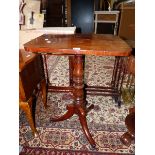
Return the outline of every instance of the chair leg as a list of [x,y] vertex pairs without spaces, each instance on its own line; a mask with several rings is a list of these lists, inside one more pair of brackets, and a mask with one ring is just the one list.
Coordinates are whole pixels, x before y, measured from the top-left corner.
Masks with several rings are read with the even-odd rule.
[[41,84],[42,98],[45,109],[47,108],[47,92],[46,81],[47,80],[43,79],[40,84]]
[[22,100],[19,104],[20,108],[25,112],[27,120],[29,123],[31,129],[34,136],[36,137],[38,134],[36,127],[35,127],[33,118],[32,113],[32,104],[33,98],[32,97],[26,102],[22,102]]

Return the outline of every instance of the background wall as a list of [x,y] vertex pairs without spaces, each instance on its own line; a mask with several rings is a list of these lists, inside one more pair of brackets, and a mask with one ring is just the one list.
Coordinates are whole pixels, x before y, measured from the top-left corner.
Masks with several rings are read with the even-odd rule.
[[31,12],[33,11],[35,16],[35,14],[38,14],[40,13],[40,1],[36,0],[25,0],[23,1],[27,4],[24,6],[23,12],[25,16],[25,25],[23,25],[21,26],[21,30],[28,29],[26,28],[31,28],[31,25],[29,24],[30,22],[29,18],[31,17]]
[[94,0],[71,0],[71,20],[72,24],[76,26],[77,28],[81,29],[81,33],[91,33],[93,32],[94,16]]

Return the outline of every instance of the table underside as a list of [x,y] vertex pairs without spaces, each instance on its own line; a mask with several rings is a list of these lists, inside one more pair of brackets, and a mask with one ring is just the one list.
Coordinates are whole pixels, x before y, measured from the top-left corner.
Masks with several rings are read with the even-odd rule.
[[[113,69],[113,73],[111,83],[110,81],[111,85],[109,86],[99,86],[97,85],[93,86],[86,84],[84,84],[84,88],[86,96],[87,95],[97,95],[108,96],[112,96],[114,100],[117,102],[119,107],[121,104],[121,98],[120,100],[121,90],[125,73],[126,59],[126,57],[119,57],[117,56],[116,55]],[[74,56],[72,55],[69,56],[69,86],[53,86],[49,81],[48,69],[47,65],[48,65],[46,55],[44,54],[43,56],[44,60],[45,72],[47,79],[46,78],[48,85],[47,84],[48,90],[48,92],[56,92],[60,93],[63,92],[73,94],[73,88],[74,90],[73,83],[73,68]],[[60,56],[62,55],[57,55]]]
[[66,92],[71,93],[74,100],[73,104],[70,104],[66,106],[67,111],[64,115],[58,118],[51,118],[51,121],[56,122],[65,120],[71,117],[76,113],[79,117],[80,122],[84,133],[85,133],[86,137],[93,148],[95,148],[96,144],[89,131],[87,124],[86,116],[89,111],[94,108],[93,104],[88,107],[87,108],[87,103],[85,95],[95,95],[112,96],[115,101],[120,107],[121,103],[121,99],[120,94],[121,96],[121,90],[125,73],[125,57],[120,57],[116,56],[115,59],[113,70],[112,78],[110,87],[96,86],[90,86],[85,84],[83,78],[84,80],[84,63],[85,59],[84,55],[70,55],[69,58],[69,86],[64,87],[56,86],[52,86],[49,81],[49,77],[48,73],[47,64],[46,54],[43,55],[44,60],[45,72],[47,79],[47,84],[48,92],[59,92],[57,93]]

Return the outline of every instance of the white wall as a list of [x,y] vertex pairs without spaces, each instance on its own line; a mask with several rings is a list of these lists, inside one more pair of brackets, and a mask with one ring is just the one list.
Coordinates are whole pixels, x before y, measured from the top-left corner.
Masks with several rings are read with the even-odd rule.
[[25,0],[23,1],[27,4],[24,6],[23,12],[25,16],[25,25],[23,25],[21,26],[21,30],[28,29],[26,28],[31,28],[29,22],[29,18],[31,17],[31,13],[33,10],[35,16],[35,13],[38,14],[40,13],[40,6],[41,2],[38,0]]

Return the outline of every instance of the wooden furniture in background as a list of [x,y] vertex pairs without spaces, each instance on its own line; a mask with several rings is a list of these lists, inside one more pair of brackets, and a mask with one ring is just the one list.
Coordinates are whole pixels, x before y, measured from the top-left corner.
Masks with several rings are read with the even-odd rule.
[[120,139],[123,144],[127,146],[129,146],[131,143],[135,138],[135,108],[130,108],[129,110],[129,114],[127,116],[125,120],[125,124],[128,130],[128,131],[123,134]]
[[[113,25],[112,30],[114,35],[117,35],[118,21],[119,15],[119,11],[94,11],[95,18],[94,20],[95,28],[95,32],[93,33],[97,34],[95,33],[100,33],[99,31],[101,31],[101,33],[108,33],[106,31],[108,30],[104,29],[104,24],[111,24],[112,27]],[[98,24],[99,24],[102,23],[102,29],[100,30],[98,30]]]
[[131,3],[125,3],[125,2],[120,4],[118,9],[120,10],[120,17],[119,28],[118,35],[123,39],[127,41],[129,45],[133,48],[135,48],[135,3],[131,1]]
[[[46,34],[30,41],[24,45],[25,50],[36,53],[49,54],[58,54],[62,55],[66,54],[66,55],[70,54],[74,55],[73,58],[73,80],[73,85],[69,87],[68,91],[69,89],[73,94],[74,98],[73,104],[67,105],[67,112],[62,116],[58,118],[53,118],[50,120],[54,122],[58,121],[62,121],[68,119],[74,115],[74,113],[78,115],[84,133],[91,146],[94,147],[96,146],[95,142],[90,133],[88,127],[86,117],[87,113],[95,106],[92,105],[86,107],[87,102],[85,97],[84,80],[84,55],[108,56],[116,56],[117,58],[116,64],[114,68],[114,75],[112,81],[112,88],[93,87],[87,87],[87,92],[88,89],[94,93],[94,89],[99,88],[99,91],[108,92],[111,96],[119,95],[118,85],[118,81],[120,77],[120,74],[116,74],[123,62],[121,58],[131,55],[131,49],[128,44],[118,37],[111,35],[91,34],[87,35],[82,34],[62,35],[56,35]],[[51,88],[48,86],[48,90]]]
[[61,26],[66,26],[70,27],[71,25],[71,0],[41,0],[41,3],[40,12],[44,14],[44,27],[53,27],[53,25],[56,26],[63,27]]
[[122,98],[124,103],[127,104],[134,104],[135,92],[135,56],[132,55],[128,57],[127,62],[126,73],[126,77],[124,81],[124,83],[122,89]]
[[65,0],[42,0],[41,3],[41,12],[45,14],[44,27],[60,27],[67,26],[65,11],[66,11],[66,7],[65,9],[66,4]]
[[135,52],[135,1],[133,0],[130,1],[128,0],[124,1],[117,1],[115,4],[115,9],[119,9],[120,10],[120,14],[119,27],[118,36],[120,37],[128,43],[132,49],[132,57],[131,55],[128,59],[127,71],[126,74],[127,76],[127,80],[123,83],[125,84],[123,89],[122,90],[122,94],[123,102],[127,104],[131,104],[134,103],[135,91],[135,56],[134,58]]
[[65,0],[67,1],[65,7],[66,5],[66,9],[65,14],[67,18],[67,25],[68,27],[72,26],[71,19],[71,0]]
[[[125,93],[122,94],[122,98],[124,102],[125,103],[129,103],[131,104],[135,95],[135,80],[134,82],[135,76],[135,57],[132,55],[128,57],[127,66],[127,73],[128,77],[126,85],[126,88],[124,89],[127,89]],[[131,143],[135,138],[135,106],[134,108],[130,108],[129,110],[129,114],[127,116],[125,120],[125,124],[128,130],[128,131],[123,134],[120,139],[124,145],[129,146]],[[132,92],[133,90],[134,92]]]
[[35,90],[37,90],[38,83],[39,84],[40,84],[42,95],[43,103],[45,108],[47,107],[46,100],[47,95],[46,92],[46,83],[44,75],[43,65],[42,61],[42,57],[41,55],[37,55],[33,53],[29,52],[30,53],[23,51],[25,50],[20,50],[19,53],[19,106],[25,113],[30,126],[32,131],[35,136],[37,135],[37,131],[35,126],[32,114],[32,105],[34,100],[35,94]]

